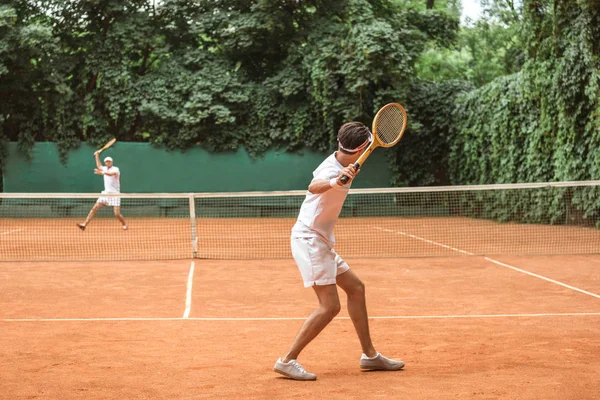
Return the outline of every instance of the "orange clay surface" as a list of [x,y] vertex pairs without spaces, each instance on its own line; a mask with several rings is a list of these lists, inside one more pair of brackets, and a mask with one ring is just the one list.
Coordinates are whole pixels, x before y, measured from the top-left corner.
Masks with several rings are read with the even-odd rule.
[[[288,380],[271,371],[274,363],[286,350],[304,320],[317,304],[313,290],[304,288],[292,259],[243,261],[196,260],[190,281],[191,260],[118,262],[0,262],[0,399],[289,399],[597,399],[600,391],[600,255],[521,257],[498,256],[490,257],[509,266],[503,266],[481,257],[392,258],[386,259],[347,258],[352,268],[366,284],[372,337],[379,352],[406,361],[403,372],[361,372],[359,368],[360,347],[344,304],[341,313],[303,352],[298,360],[319,378],[315,383]],[[189,318],[182,318],[188,306]]]

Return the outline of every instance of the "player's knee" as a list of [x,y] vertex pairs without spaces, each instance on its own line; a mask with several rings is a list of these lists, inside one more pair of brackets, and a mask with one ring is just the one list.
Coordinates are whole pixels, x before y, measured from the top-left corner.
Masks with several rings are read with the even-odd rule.
[[340,301],[339,303],[338,301],[335,305],[334,309],[332,311],[334,316],[336,316],[340,313],[341,309]]
[[355,295],[359,295],[364,296],[366,291],[366,290],[365,286],[363,282],[359,280],[354,286],[353,289],[353,294]]
[[341,312],[341,305],[339,301],[336,302],[333,302],[324,306],[324,312],[332,319]]
[[355,281],[357,282],[352,282],[352,284],[344,288],[348,296],[352,297],[356,297],[365,296],[365,290],[366,292],[365,286],[363,282],[359,280]]

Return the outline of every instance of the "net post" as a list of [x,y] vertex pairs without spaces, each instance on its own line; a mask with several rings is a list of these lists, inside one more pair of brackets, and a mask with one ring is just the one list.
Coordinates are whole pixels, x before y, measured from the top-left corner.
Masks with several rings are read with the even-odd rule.
[[195,197],[193,193],[188,194],[189,208],[191,227],[192,245],[193,253],[193,258],[197,258],[197,239],[196,224],[195,201]]

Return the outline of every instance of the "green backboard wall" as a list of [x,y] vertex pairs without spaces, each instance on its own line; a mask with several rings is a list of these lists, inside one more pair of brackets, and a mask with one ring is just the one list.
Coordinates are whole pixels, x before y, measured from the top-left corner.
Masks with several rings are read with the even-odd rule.
[[[118,143],[101,154],[101,159],[110,155],[121,172],[121,190],[125,193],[166,193],[298,190],[306,189],[312,177],[312,172],[328,154],[309,151],[294,153],[271,150],[256,158],[251,157],[243,148],[235,152],[211,153],[199,147],[186,150],[185,152],[169,151],[144,143]],[[63,193],[94,193],[103,190],[103,176],[93,175],[95,164],[93,154],[95,149],[84,143],[79,149],[71,151],[65,165],[60,163],[58,149],[54,143],[42,142],[35,144],[31,161],[18,151],[16,143],[9,143],[9,154],[3,170],[3,192],[44,193],[48,192]],[[370,156],[353,187],[358,188],[388,187],[391,176],[384,149],[378,149]]]

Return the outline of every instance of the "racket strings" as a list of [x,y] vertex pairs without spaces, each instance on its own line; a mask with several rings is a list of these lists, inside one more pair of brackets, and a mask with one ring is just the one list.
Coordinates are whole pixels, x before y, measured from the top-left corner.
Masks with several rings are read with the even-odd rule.
[[376,129],[378,138],[383,145],[390,145],[399,140],[403,132],[404,122],[405,116],[399,107],[388,107],[382,111],[378,119]]

